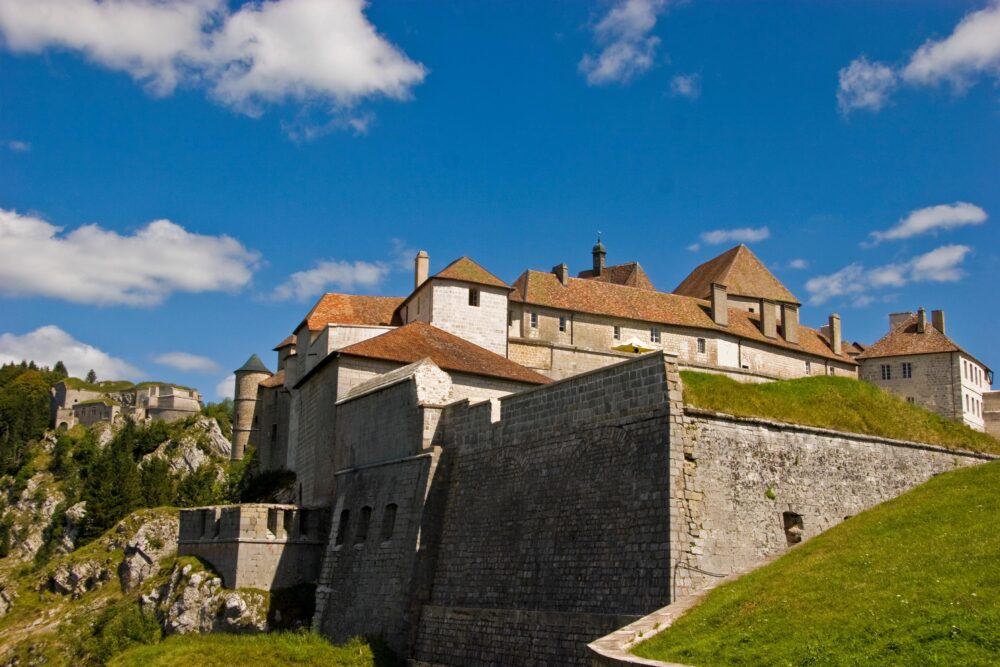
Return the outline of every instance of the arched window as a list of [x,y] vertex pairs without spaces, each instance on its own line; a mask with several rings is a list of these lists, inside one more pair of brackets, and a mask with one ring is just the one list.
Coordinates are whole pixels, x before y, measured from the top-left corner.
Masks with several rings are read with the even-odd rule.
[[350,515],[349,510],[346,509],[341,512],[335,542],[335,546],[340,546],[344,544],[349,524],[349,517]]
[[360,518],[355,537],[355,543],[356,545],[364,543],[366,540],[372,512],[372,508],[368,506],[364,506],[361,510]]
[[397,511],[397,504],[391,503],[385,506],[383,517],[381,532],[381,541],[388,541],[393,537]]

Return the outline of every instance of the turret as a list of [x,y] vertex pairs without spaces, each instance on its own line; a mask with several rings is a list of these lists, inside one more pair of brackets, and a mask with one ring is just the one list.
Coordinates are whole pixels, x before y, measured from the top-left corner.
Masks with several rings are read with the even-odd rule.
[[254,416],[257,399],[257,391],[259,383],[273,375],[257,355],[253,354],[242,367],[235,371],[234,412],[233,435],[231,454],[232,460],[239,460],[243,458],[247,444],[251,439],[255,427]]
[[593,268],[593,275],[598,278],[603,272],[606,262],[606,248],[598,236],[598,239],[592,250]]

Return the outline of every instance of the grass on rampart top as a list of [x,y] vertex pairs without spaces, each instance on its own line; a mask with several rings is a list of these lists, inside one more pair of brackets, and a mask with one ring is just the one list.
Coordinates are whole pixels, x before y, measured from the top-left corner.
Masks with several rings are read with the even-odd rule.
[[819,376],[756,384],[740,383],[725,376],[688,371],[681,371],[685,403],[691,406],[739,416],[749,416],[896,439],[914,441],[967,450],[1000,454],[1000,442],[990,436],[911,404],[871,384],[850,378]]
[[245,636],[222,634],[172,636],[157,644],[136,647],[116,656],[107,664],[111,667],[233,667],[243,665],[257,667],[282,667],[286,665],[299,665],[345,667],[380,667],[396,662],[376,655],[380,652],[364,640],[355,639],[343,645],[333,645],[318,635],[306,633],[274,633],[265,635]]
[[996,529],[1000,508],[1000,461],[942,474],[914,490],[852,518],[797,547],[777,561],[712,592],[668,629],[639,645],[634,652],[643,657],[705,667],[757,665],[898,665],[983,666],[1000,664],[1000,530]]
[[123,380],[119,381],[110,380],[93,383],[89,383],[82,379],[73,377],[67,377],[64,381],[69,389],[111,393],[129,390],[135,386],[131,382]]

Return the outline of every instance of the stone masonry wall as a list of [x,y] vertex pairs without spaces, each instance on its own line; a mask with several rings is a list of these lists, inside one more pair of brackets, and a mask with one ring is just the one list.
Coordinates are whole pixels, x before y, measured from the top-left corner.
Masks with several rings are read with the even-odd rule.
[[988,391],[983,394],[984,404],[984,416],[986,432],[996,438],[1000,439],[1000,390],[995,391]]

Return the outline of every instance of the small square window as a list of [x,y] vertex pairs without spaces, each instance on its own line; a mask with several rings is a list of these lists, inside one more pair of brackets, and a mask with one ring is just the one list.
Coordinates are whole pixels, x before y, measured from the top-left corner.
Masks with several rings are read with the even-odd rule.
[[535,312],[530,312],[530,326],[533,330],[538,328],[538,314]]
[[566,316],[559,316],[559,332],[567,332],[567,321],[568,321]]
[[480,304],[480,296],[479,289],[475,288],[470,288],[468,302],[470,306],[478,307]]
[[614,326],[613,329],[613,339],[616,340],[620,340],[621,338],[621,327],[619,326]]
[[911,404],[915,404],[915,400],[914,397],[906,397],[906,399],[907,403]]
[[697,352],[700,354],[704,354],[706,351],[706,340],[702,338],[697,338]]
[[650,338],[651,342],[658,343],[661,341],[660,330],[658,327],[652,327],[650,331]]

